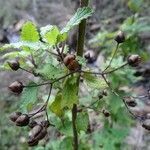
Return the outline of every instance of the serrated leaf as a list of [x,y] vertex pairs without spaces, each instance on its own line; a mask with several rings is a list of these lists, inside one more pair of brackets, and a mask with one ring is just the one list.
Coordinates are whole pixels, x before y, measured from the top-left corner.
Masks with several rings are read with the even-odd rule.
[[43,27],[41,29],[41,35],[43,39],[43,41],[44,41],[52,45],[53,45],[57,44],[57,38],[60,33],[59,28],[58,30],[57,26],[47,25],[49,26]]
[[61,106],[62,108],[67,107],[71,109],[73,106],[73,104],[77,104],[78,100],[77,91],[77,86],[75,80],[77,81],[76,77],[72,76],[72,77],[66,79],[63,90],[62,91],[62,99]]
[[84,8],[79,8],[77,11],[67,24],[62,30],[61,33],[66,33],[70,30],[75,26],[79,24],[82,20],[87,18],[92,15],[93,11],[90,7],[82,7]]
[[87,112],[80,112],[82,113],[78,113],[78,114],[76,122],[78,132],[82,131],[81,130],[86,132],[88,128],[89,121],[89,117]]
[[27,47],[33,50],[37,50],[42,49],[44,50],[49,49],[52,47],[46,44],[41,43],[43,42],[18,42],[16,43],[6,44],[0,49],[3,50],[11,48],[17,48],[18,49],[23,47]]
[[49,63],[42,65],[42,68],[37,69],[35,72],[41,74],[44,78],[48,80],[48,79],[52,80],[50,79],[55,79],[60,77],[63,76],[64,73],[62,69],[56,67]]
[[23,41],[34,42],[38,42],[40,38],[39,35],[39,34],[36,27],[32,22],[29,21],[25,23],[22,28],[21,35],[21,40]]
[[61,93],[57,93],[57,94],[54,101],[52,103],[49,107],[49,109],[59,117],[62,117],[64,113],[63,110],[64,109],[61,109],[62,93],[61,95]]
[[90,86],[92,88],[101,89],[101,90],[106,88],[107,87],[108,87],[104,80],[102,78],[86,73],[83,75],[83,77],[85,80],[85,81],[89,87]]
[[30,87],[24,88],[24,89],[21,96],[20,109],[24,111],[30,110],[32,106],[37,100],[38,86],[37,88],[36,85],[34,82],[32,82],[28,84],[28,86],[35,85],[36,86],[35,87]]

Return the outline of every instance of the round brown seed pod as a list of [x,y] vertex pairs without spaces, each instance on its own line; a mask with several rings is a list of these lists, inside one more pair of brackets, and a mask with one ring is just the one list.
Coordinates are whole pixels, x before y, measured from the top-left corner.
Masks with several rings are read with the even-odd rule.
[[75,55],[71,54],[68,54],[64,59],[63,61],[66,66],[68,66],[74,59],[75,61]]
[[144,121],[142,125],[142,127],[146,129],[146,130],[150,130],[150,119],[148,119]]
[[20,94],[23,90],[23,86],[22,82],[16,81],[14,82],[8,87],[12,92],[16,94]]
[[80,66],[77,60],[72,60],[67,67],[69,70],[74,71],[78,70]]
[[9,117],[11,121],[15,122],[17,119],[22,113],[20,112],[15,112],[11,113]]
[[15,71],[17,71],[20,67],[19,61],[15,60],[11,60],[13,61],[9,61],[8,64],[11,69]]
[[131,55],[127,58],[127,60],[128,64],[133,67],[137,67],[140,63],[141,61],[141,57],[139,55],[135,54]]
[[21,114],[23,115],[19,116],[15,122],[17,126],[27,126],[29,123],[30,119],[28,115],[26,114]]
[[119,45],[119,43],[123,43],[125,40],[125,36],[124,32],[120,31],[119,31],[116,36],[115,39],[115,40]]

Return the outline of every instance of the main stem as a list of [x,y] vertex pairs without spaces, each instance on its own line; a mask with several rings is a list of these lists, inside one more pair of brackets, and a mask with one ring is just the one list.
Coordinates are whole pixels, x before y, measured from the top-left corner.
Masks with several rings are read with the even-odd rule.
[[[77,50],[77,56],[81,56],[81,57],[83,56],[84,42],[85,34],[86,24],[86,20],[83,20],[79,25],[78,36],[77,47],[76,52]],[[78,105],[74,104],[72,110],[72,119],[73,135],[73,148],[74,150],[78,150],[78,134],[76,126],[77,110],[77,106]],[[88,6],[89,0],[80,0],[80,7],[84,7]],[[79,88],[80,74],[77,81],[77,85],[79,91]]]

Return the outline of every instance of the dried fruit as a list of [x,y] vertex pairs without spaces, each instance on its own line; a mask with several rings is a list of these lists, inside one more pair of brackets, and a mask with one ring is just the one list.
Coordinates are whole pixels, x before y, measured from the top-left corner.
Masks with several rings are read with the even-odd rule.
[[146,130],[150,130],[150,119],[148,119],[144,121],[142,125],[142,127],[146,129]]
[[96,55],[94,51],[90,50],[88,51],[84,54],[85,60],[86,58],[88,63],[94,63],[92,62],[96,61]]
[[40,140],[44,138],[46,136],[47,132],[47,128],[44,127],[40,133],[35,137],[35,140]]
[[50,124],[49,121],[45,120],[46,121],[42,121],[41,124],[42,126],[48,128]]
[[115,40],[119,45],[119,43],[123,43],[125,40],[125,36],[124,32],[120,31],[119,31],[116,36],[115,39]]
[[34,146],[38,145],[38,143],[39,141],[28,140],[27,144],[28,142],[28,146]]
[[75,61],[75,55],[69,54],[64,58],[64,61],[63,61],[66,66],[68,66],[74,59]]
[[42,130],[42,126],[38,124],[39,125],[34,126],[32,129],[29,133],[29,137],[30,139],[34,139]]
[[130,55],[127,60],[128,64],[133,67],[137,67],[141,61],[141,57],[139,55],[135,54],[131,55]]
[[20,67],[20,65],[18,61],[16,60],[11,60],[13,61],[9,61],[8,64],[11,69],[15,71],[17,71]]
[[124,99],[127,105],[131,107],[135,107],[137,104],[135,100],[131,97],[128,97],[124,98]]
[[23,91],[23,87],[24,87],[22,83],[23,82],[16,81],[12,83],[8,88],[13,92],[17,94],[19,94]]
[[74,71],[78,69],[79,69],[79,64],[77,60],[75,59],[75,55],[69,54],[64,58],[64,61],[63,61],[65,65],[69,70]]
[[15,122],[17,119],[22,113],[20,112],[15,112],[11,113],[9,117],[11,121]]
[[106,110],[105,109],[102,111],[105,117],[109,117],[110,115],[110,113]]
[[15,122],[17,126],[27,126],[29,123],[30,119],[28,115],[26,114],[21,114],[23,115],[19,116]]
[[37,122],[33,120],[31,120],[28,125],[31,129],[32,128],[36,126],[37,124]]

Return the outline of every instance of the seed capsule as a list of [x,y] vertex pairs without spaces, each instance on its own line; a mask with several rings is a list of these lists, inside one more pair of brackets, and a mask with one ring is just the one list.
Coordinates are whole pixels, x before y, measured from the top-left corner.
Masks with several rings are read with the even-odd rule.
[[21,114],[23,115],[19,116],[15,122],[17,126],[27,126],[29,123],[30,119],[27,114]]
[[146,130],[150,130],[150,119],[148,119],[144,121],[142,125],[142,127],[146,129]]
[[47,134],[47,128],[43,127],[42,131],[35,137],[35,140],[42,140]]
[[121,31],[119,31],[116,36],[115,39],[116,42],[119,43],[123,43],[125,40],[125,34]]
[[69,65],[71,61],[75,60],[75,55],[69,54],[64,58],[64,63],[67,67]]
[[129,56],[127,60],[128,64],[133,67],[137,67],[140,63],[141,61],[141,57],[138,55],[134,54],[130,56]]
[[11,121],[15,122],[17,119],[22,113],[20,112],[15,112],[11,113],[9,117]]
[[109,117],[110,115],[110,113],[106,110],[104,110],[102,111],[105,117]]
[[43,127],[40,125],[36,125],[36,127],[35,125],[29,133],[29,138],[34,140],[35,137],[41,132]]
[[128,97],[124,98],[124,99],[127,105],[131,107],[135,107],[137,104],[135,100],[131,97]]
[[27,144],[28,142],[28,146],[32,146],[30,147],[38,145],[38,142],[40,141],[36,141],[28,140]]
[[22,82],[16,81],[12,83],[8,88],[13,92],[16,94],[20,94],[23,90],[23,86]]
[[14,61],[9,61],[8,64],[9,66],[12,70],[17,71],[20,67],[20,65],[18,61],[16,60],[12,60]]
[[36,126],[37,124],[37,122],[33,120],[31,120],[28,125],[31,129],[32,128]]
[[45,120],[46,121],[42,121],[41,124],[43,127],[48,128],[50,124],[49,121]]

